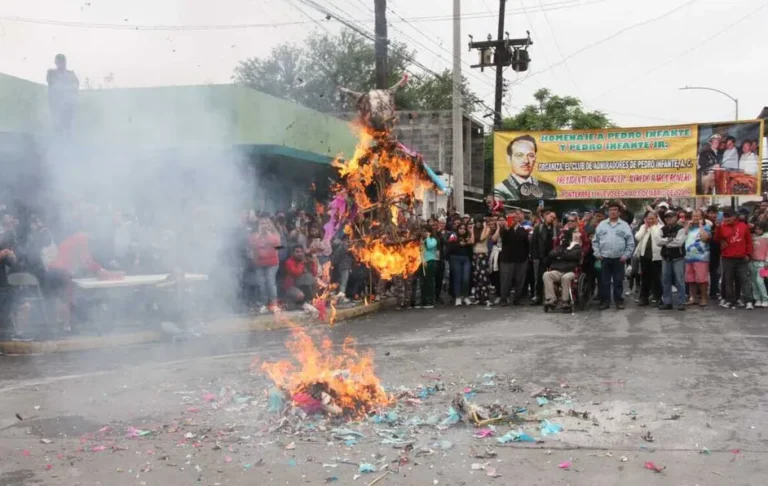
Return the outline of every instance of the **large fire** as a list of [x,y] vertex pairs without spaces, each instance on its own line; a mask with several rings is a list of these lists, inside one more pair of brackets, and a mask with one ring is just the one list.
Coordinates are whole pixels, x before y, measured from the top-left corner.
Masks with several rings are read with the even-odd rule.
[[281,361],[274,363],[263,362],[261,368],[274,382],[277,387],[288,394],[293,403],[309,412],[325,412],[335,415],[344,415],[355,418],[360,417],[377,408],[391,404],[393,400],[385,391],[374,371],[373,354],[370,350],[359,354],[355,348],[355,341],[350,337],[346,338],[339,354],[335,353],[330,338],[324,337],[319,348],[312,339],[301,327],[293,326],[291,339],[285,345],[297,361],[297,365],[289,361]]
[[347,223],[347,233],[352,240],[351,251],[360,262],[376,271],[382,279],[389,280],[397,276],[408,276],[416,272],[421,263],[420,229],[409,226],[408,215],[413,214],[416,202],[422,200],[425,191],[435,186],[424,171],[421,161],[393,139],[389,130],[377,131],[365,126],[359,126],[360,140],[352,157],[348,160],[337,159],[333,164],[338,170],[342,181],[341,187],[354,201],[356,214],[364,217],[350,218]]
[[[361,264],[373,269],[383,281],[400,276],[406,277],[415,273],[421,265],[421,230],[415,217],[417,201],[422,200],[425,190],[433,188],[434,184],[421,158],[396,141],[391,132],[394,121],[394,91],[408,80],[404,78],[399,84],[388,90],[375,90],[367,94],[345,91],[354,96],[360,112],[356,126],[360,140],[352,157],[348,160],[338,159],[332,164],[338,169],[340,180],[336,196],[328,212],[327,234],[335,234],[342,224],[349,239],[349,249]],[[262,364],[261,368],[274,382],[277,387],[293,404],[308,413],[320,412],[351,417],[360,417],[378,408],[391,404],[394,400],[384,390],[374,371],[372,352],[358,353],[354,348],[354,340],[347,337],[340,353],[335,353],[332,342],[326,336],[318,348],[310,336],[298,326],[293,326],[293,336],[286,345],[296,360]],[[324,309],[326,297],[330,295],[329,268],[325,268],[323,293],[315,302]],[[331,298],[331,323],[335,312]]]

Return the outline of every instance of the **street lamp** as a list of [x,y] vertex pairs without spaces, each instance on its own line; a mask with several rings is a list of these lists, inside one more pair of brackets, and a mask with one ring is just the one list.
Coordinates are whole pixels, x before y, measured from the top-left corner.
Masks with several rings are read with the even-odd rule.
[[[725,96],[733,101],[735,106],[735,120],[738,121],[739,119],[739,101],[738,99],[723,91],[714,88],[697,86],[687,86],[678,89],[680,90],[701,90],[712,91],[720,94]],[[737,205],[737,198],[732,196],[731,201],[732,206],[734,210]]]
[[727,97],[733,101],[735,105],[735,120],[739,120],[739,100],[725,92],[717,89],[708,87],[690,86],[686,86],[678,89],[681,90],[701,90],[712,91],[723,95]]

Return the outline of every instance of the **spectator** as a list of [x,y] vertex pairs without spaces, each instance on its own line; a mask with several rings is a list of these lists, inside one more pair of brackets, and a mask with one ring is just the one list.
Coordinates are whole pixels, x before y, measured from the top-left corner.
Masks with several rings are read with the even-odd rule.
[[422,271],[418,273],[421,284],[421,306],[426,309],[430,309],[434,307],[435,301],[435,277],[437,265],[439,260],[438,247],[438,240],[436,232],[433,227],[428,226],[424,229],[422,237]]
[[558,230],[556,225],[557,217],[554,211],[547,209],[543,211],[543,217],[539,224],[534,228],[531,240],[531,258],[533,265],[534,291],[533,305],[541,305],[543,297],[543,287],[542,278],[546,268],[550,253],[553,249]]
[[661,280],[662,268],[661,247],[655,243],[661,239],[661,228],[656,213],[652,211],[648,211],[645,216],[644,223],[636,233],[637,246],[635,252],[635,256],[639,260],[641,277],[641,287],[639,301],[639,306],[647,306],[651,303],[657,304],[661,302],[662,292]]
[[471,265],[474,243],[474,236],[468,230],[467,226],[463,224],[459,224],[456,234],[451,236],[448,243],[448,253],[450,256],[450,270],[452,277],[453,287],[455,294],[455,305],[457,306],[473,304],[469,298],[470,283],[471,275]]
[[690,295],[689,304],[697,304],[702,307],[708,306],[708,290],[710,255],[709,243],[712,235],[712,228],[708,223],[702,210],[697,210],[692,213],[685,242],[685,279]]
[[348,286],[353,260],[349,247],[349,237],[344,233],[343,228],[333,241],[333,251],[331,257],[331,263],[334,270],[337,274],[338,282],[338,291],[336,298],[342,302],[349,302],[347,294]]
[[73,71],[67,69],[67,62],[66,58],[62,53],[55,56],[55,69],[49,69],[47,72],[47,79],[50,111],[56,133],[64,134],[68,134],[70,130],[77,102],[77,95],[79,87],[79,80]]
[[749,311],[754,308],[751,284],[749,277],[749,256],[753,249],[752,237],[747,223],[738,219],[732,209],[726,208],[723,212],[723,221],[715,231],[715,241],[720,244],[721,252],[723,299],[721,306],[725,308],[733,308],[737,306],[739,298],[736,291],[737,281],[740,285],[742,301],[746,303],[746,307]]
[[617,309],[624,309],[623,288],[623,283],[625,271],[625,263],[631,256],[634,250],[634,237],[628,223],[620,219],[621,205],[617,200],[608,204],[609,212],[609,217],[597,226],[593,243],[593,250],[595,257],[600,263],[600,309],[604,310],[610,308],[611,296],[611,287],[613,287],[614,302]]
[[[716,300],[720,294],[720,278],[721,256],[720,245],[713,236],[709,242],[710,257],[709,270],[709,297]],[[716,206],[709,206],[706,211],[706,215],[707,219],[711,225],[712,236],[716,233],[718,225],[718,210]]]
[[71,332],[71,316],[74,300],[72,278],[86,274],[95,274],[101,279],[106,280],[122,278],[119,274],[111,274],[92,258],[90,251],[88,234],[78,229],[60,243],[56,257],[49,265],[46,282],[48,289],[56,295],[59,301],[57,308],[57,320],[60,324],[60,331],[65,332]]
[[662,303],[659,308],[663,310],[673,309],[672,296],[673,298],[672,286],[677,289],[677,310],[685,311],[686,300],[685,287],[685,251],[684,247],[688,228],[677,223],[677,214],[673,211],[668,211],[665,215],[665,224],[661,230],[661,237],[656,244],[661,247],[662,265],[662,284],[663,290]]
[[511,212],[510,219],[512,224],[508,225],[506,220],[500,219],[499,224],[499,229],[493,237],[493,241],[501,241],[501,249],[499,257],[500,275],[500,301],[503,306],[508,305],[510,290],[515,290],[513,305],[520,305],[524,289],[529,257],[530,244],[528,231],[521,224],[524,216],[521,210]]
[[446,217],[440,217],[437,222],[436,238],[438,239],[438,247],[437,252],[438,256],[438,260],[436,268],[435,281],[435,302],[441,302],[442,293],[445,287],[444,281],[449,263],[446,248],[449,233],[446,228]]
[[489,293],[490,280],[489,279],[489,268],[488,261],[489,247],[488,242],[491,236],[488,224],[488,218],[482,216],[478,216],[474,224],[473,232],[474,240],[472,270],[472,285],[475,291],[474,297],[480,305],[490,306]]
[[555,284],[560,284],[561,294],[561,304],[563,312],[572,312],[571,287],[575,278],[575,271],[580,264],[582,259],[581,236],[578,229],[567,229],[557,248],[550,252],[547,261],[543,263],[550,269],[543,274],[543,282],[545,302],[544,306],[553,307],[558,299],[555,293]]
[[768,261],[768,221],[762,221],[755,226],[753,240],[753,248],[751,256],[751,262],[753,282],[753,297],[757,307],[765,308],[768,307],[768,294],[765,283],[765,275],[766,261]]
[[260,298],[264,300],[260,309],[261,313],[278,310],[277,293],[277,274],[279,263],[278,249],[281,245],[280,236],[268,216],[260,215],[257,230],[250,235],[248,241],[254,269],[256,285],[259,291]]
[[291,256],[285,261],[285,270],[286,274],[284,282],[284,288],[286,297],[292,305],[303,305],[304,310],[313,313],[318,312],[310,302],[315,297],[316,291],[316,278],[318,274],[318,264],[317,259],[310,254],[305,254],[304,250],[300,245],[296,245],[291,252]]
[[13,292],[9,285],[7,275],[7,268],[16,265],[16,257],[14,251],[5,242],[0,245],[0,338],[10,338],[13,334],[11,315],[13,304]]

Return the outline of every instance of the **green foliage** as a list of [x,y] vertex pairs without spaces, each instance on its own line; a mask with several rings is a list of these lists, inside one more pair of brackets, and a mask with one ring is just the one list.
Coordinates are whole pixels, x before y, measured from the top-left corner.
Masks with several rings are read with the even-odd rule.
[[614,126],[610,119],[603,113],[599,111],[585,111],[581,105],[581,101],[577,98],[569,96],[563,97],[552,94],[550,90],[543,88],[533,93],[537,104],[528,105],[515,116],[502,120],[502,130],[529,130],[533,131],[579,129],[591,129],[608,128]]
[[[344,30],[337,36],[324,33],[314,33],[301,45],[286,43],[277,45],[266,58],[251,58],[241,62],[235,69],[233,75],[234,81],[280,98],[289,100],[323,112],[337,112],[354,110],[350,100],[339,95],[338,88],[342,86],[355,91],[365,92],[375,87],[375,54],[373,42],[350,30]],[[405,88],[398,91],[395,101],[399,110],[447,110],[452,108],[452,78],[450,69],[436,75],[425,73],[413,76]],[[400,42],[390,42],[388,59],[389,85],[395,84],[406,71],[414,72],[409,61],[416,54]],[[471,112],[477,97],[468,89],[468,82],[464,80],[463,87],[464,97],[463,104],[466,112]]]

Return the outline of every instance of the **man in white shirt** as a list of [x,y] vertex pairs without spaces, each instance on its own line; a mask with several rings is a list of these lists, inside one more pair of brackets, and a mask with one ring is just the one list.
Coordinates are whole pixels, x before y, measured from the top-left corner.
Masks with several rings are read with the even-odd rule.
[[742,154],[739,160],[739,168],[747,174],[754,176],[758,176],[759,170],[758,157],[754,151],[757,149],[757,144],[752,142],[749,140],[745,140],[742,145]]
[[723,154],[721,166],[727,170],[739,170],[739,156],[738,151],[736,147],[736,139],[732,136],[728,136],[726,139],[726,146],[725,150]]

